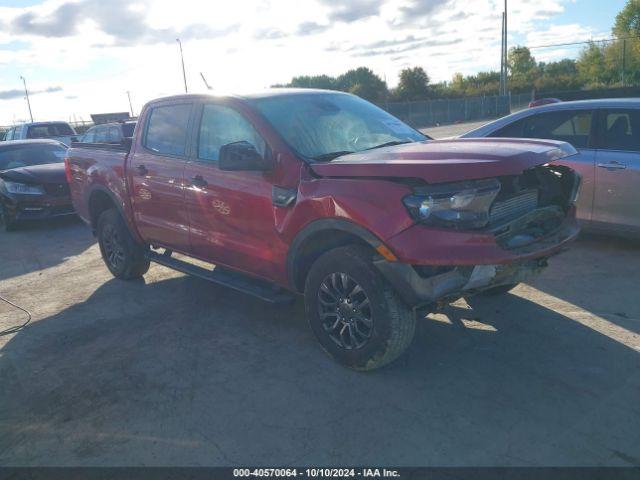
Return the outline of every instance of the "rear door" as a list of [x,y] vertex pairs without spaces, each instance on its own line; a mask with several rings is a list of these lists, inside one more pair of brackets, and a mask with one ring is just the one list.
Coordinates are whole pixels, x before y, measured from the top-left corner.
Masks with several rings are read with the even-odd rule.
[[580,220],[588,222],[592,219],[595,184],[595,174],[596,152],[594,148],[594,135],[595,128],[594,111],[589,109],[574,109],[570,110],[557,110],[531,115],[515,122],[491,134],[490,137],[536,138],[563,141],[570,143],[579,151],[578,155],[561,160],[555,163],[568,166],[578,172],[582,177],[582,187],[577,205],[577,215]]
[[596,161],[596,184],[593,220],[597,224],[622,230],[633,230],[640,229],[640,109],[606,109],[599,112]]
[[223,171],[218,168],[218,163],[220,147],[233,142],[248,141],[263,155],[269,154],[267,144],[247,118],[241,113],[228,105],[208,103],[201,106],[194,157],[185,169],[186,201],[189,210],[191,245],[195,255],[210,262],[229,266],[262,276],[270,276],[281,260],[280,254],[284,247],[277,234],[275,227],[275,209],[272,202],[272,192],[273,184],[268,173],[256,171]]
[[142,137],[128,163],[127,173],[129,181],[133,213],[138,231],[145,241],[155,245],[184,252],[189,252],[189,229],[188,218],[184,200],[184,169],[188,152],[187,140],[193,106],[191,102],[162,103],[150,108],[146,116]]

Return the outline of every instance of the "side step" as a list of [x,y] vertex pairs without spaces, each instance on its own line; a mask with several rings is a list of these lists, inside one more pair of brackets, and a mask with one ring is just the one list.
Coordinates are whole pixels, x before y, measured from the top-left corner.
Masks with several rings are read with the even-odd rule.
[[262,300],[269,303],[282,305],[294,303],[295,299],[294,295],[284,291],[275,286],[263,281],[251,278],[242,274],[218,267],[213,270],[209,270],[193,264],[170,257],[172,252],[168,251],[164,254],[158,253],[154,251],[149,251],[145,256],[151,261],[190,275],[249,294]]

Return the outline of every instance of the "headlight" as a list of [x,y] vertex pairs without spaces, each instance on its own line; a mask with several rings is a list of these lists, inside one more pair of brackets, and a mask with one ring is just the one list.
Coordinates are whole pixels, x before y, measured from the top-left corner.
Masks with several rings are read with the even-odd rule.
[[4,181],[4,184],[8,192],[14,194],[37,195],[42,195],[45,193],[41,185],[30,185],[16,182]]
[[500,190],[500,182],[496,179],[483,180],[426,186],[414,189],[414,195],[407,196],[403,200],[405,205],[413,217],[420,222],[433,226],[466,229],[482,228],[488,224],[490,208]]

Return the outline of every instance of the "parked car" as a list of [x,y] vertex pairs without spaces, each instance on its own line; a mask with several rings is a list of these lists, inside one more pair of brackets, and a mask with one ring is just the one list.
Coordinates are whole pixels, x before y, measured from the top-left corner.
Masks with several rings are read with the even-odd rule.
[[562,100],[555,98],[545,98],[541,99],[538,99],[531,102],[528,105],[529,108],[534,108],[540,106],[562,102]]
[[[130,148],[76,143],[68,152],[67,166],[74,206],[97,236],[104,261],[113,275],[126,280],[143,276],[152,261],[277,303],[290,301],[295,293],[303,294],[311,328],[326,351],[340,362],[358,370],[375,369],[397,358],[413,340],[415,322],[414,307],[428,307],[478,293],[501,293],[542,270],[550,257],[560,252],[579,233],[573,207],[579,180],[571,169],[547,163],[577,153],[568,143],[537,140],[468,140],[434,141],[375,106],[355,96],[337,92],[279,89],[255,95],[221,97],[186,95],[155,100],[145,105]],[[172,256],[174,251],[217,265],[213,271]]]
[[578,217],[587,228],[603,232],[635,236],[640,235],[640,99],[623,99],[564,102],[515,113],[464,134],[463,138],[493,137],[540,138],[567,141],[579,150],[579,155],[563,159],[557,163],[569,166],[579,172],[583,178],[582,192],[578,201]]
[[135,121],[128,121],[126,122],[120,122],[97,125],[88,129],[86,133],[81,137],[80,141],[84,143],[120,143],[125,138],[132,138],[136,123]]
[[23,140],[0,143],[0,223],[5,231],[15,230],[23,220],[40,220],[74,213],[65,174],[64,157],[68,148],[60,142],[51,140]]
[[73,141],[77,141],[78,137],[74,129],[67,122],[36,122],[32,123],[27,123],[10,128],[5,135],[4,141],[31,139],[48,139],[58,141],[68,146]]

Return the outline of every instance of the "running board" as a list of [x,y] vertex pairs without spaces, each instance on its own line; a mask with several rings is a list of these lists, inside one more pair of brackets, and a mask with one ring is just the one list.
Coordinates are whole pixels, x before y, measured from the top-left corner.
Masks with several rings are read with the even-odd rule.
[[252,295],[266,302],[274,304],[293,304],[296,297],[276,286],[263,281],[252,278],[248,276],[218,267],[211,270],[180,260],[171,257],[171,253],[165,254],[158,253],[154,251],[148,251],[145,257],[149,260],[175,270],[221,285],[228,287],[237,291]]

